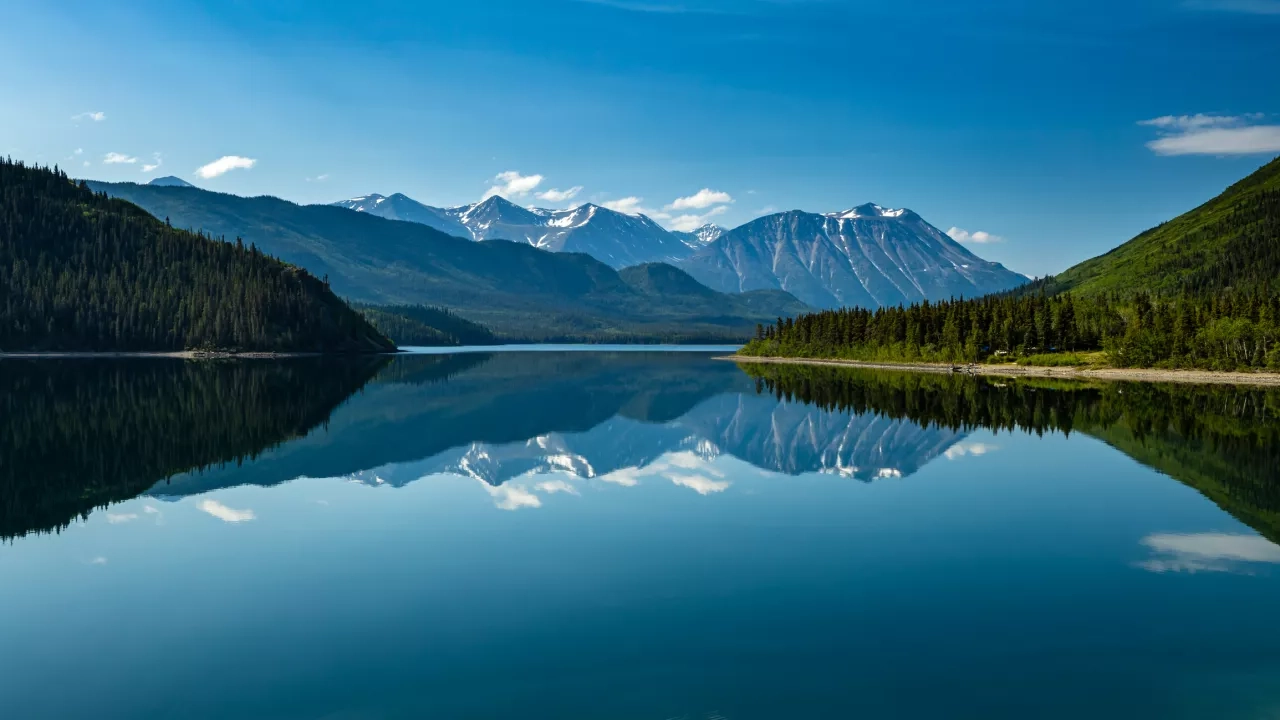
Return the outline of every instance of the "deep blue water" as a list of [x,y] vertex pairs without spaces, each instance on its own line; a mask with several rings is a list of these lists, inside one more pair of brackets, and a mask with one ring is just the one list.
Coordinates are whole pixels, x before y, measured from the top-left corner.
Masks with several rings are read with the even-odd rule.
[[[0,706],[5,718],[1272,718],[1280,715],[1280,549],[1270,535],[1272,477],[1258,477],[1258,454],[1181,428],[1172,437],[1098,403],[1129,403],[1111,391],[1083,391],[1068,435],[1060,417],[1044,427],[952,426],[924,419],[964,401],[958,378],[904,390],[902,376],[866,373],[760,384],[733,365],[703,354],[496,353],[444,368],[395,359],[314,426],[273,441],[263,453],[162,479],[142,493],[49,530],[34,521],[0,547]],[[1246,499],[1216,502],[1193,485],[1210,469],[1236,471],[1260,491]],[[153,429],[69,471],[84,477],[147,451],[142,445],[184,440]],[[878,397],[860,412],[804,396],[846,382],[843,391]],[[37,451],[12,476],[48,481]],[[1141,451],[1118,438],[1142,424]],[[1170,406],[1199,400],[1170,390]],[[122,423],[150,411],[121,411]]]

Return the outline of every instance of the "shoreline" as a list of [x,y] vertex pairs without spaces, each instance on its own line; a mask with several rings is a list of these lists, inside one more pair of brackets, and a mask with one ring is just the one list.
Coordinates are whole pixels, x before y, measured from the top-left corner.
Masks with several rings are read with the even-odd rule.
[[[344,352],[331,354],[311,352],[242,352],[238,353],[207,351],[13,351],[0,353],[0,360],[9,359],[113,359],[136,358],[159,358],[193,360],[250,359],[280,359],[306,357],[316,357],[332,355],[347,356]],[[358,353],[353,355],[385,355],[398,354],[394,352],[384,353]]]
[[[1009,366],[977,364],[972,366],[965,365],[962,374],[1004,377],[1028,377],[1085,380],[1126,381],[1165,383],[1248,385],[1258,386],[1280,386],[1280,373],[1262,372],[1237,372],[1198,370],[1169,370],[1146,368],[1112,368]],[[953,374],[952,363],[912,363],[872,362],[830,359],[739,356],[719,356],[713,359],[744,364],[787,364],[850,367],[855,368]]]

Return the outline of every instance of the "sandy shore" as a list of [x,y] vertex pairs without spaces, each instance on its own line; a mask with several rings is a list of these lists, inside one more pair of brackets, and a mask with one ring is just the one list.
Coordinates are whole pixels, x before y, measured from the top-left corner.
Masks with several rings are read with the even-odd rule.
[[[989,376],[1015,376],[1091,380],[1100,380],[1270,386],[1280,386],[1280,373],[1254,372],[1218,372],[1214,371],[1110,368],[1046,367],[979,364],[965,367],[966,373]],[[762,363],[836,366],[949,374],[953,372],[951,364],[918,363],[884,363],[796,358],[735,356],[715,358],[742,364],[757,364]]]

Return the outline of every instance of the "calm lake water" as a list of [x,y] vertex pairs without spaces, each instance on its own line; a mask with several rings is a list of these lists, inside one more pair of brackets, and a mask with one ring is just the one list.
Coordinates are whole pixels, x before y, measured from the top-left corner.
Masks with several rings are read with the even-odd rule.
[[1280,710],[1280,392],[1263,390],[1019,381],[781,366],[742,369],[705,353],[547,352],[437,354],[347,361],[0,360],[0,714],[7,718],[690,718],[1277,718]]

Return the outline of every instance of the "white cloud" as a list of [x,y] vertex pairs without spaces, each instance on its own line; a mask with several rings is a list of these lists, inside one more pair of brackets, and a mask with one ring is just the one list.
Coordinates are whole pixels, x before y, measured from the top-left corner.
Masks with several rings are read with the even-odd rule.
[[309,177],[305,178],[306,182],[323,182],[328,180],[330,176],[327,172],[313,177]]
[[541,492],[548,494],[553,494],[562,492],[573,495],[580,495],[576,488],[565,480],[547,480],[536,485],[536,489]]
[[108,524],[121,524],[130,522],[137,519],[139,515],[132,513],[107,513],[106,517]]
[[161,512],[159,509],[151,505],[145,505],[143,509],[144,513],[149,514],[160,514]]
[[1141,121],[1137,124],[1156,128],[1162,136],[1145,144],[1158,155],[1242,155],[1280,152],[1280,125],[1254,124],[1266,117],[1261,113],[1238,115],[1215,115],[1199,113],[1194,115],[1164,116]]
[[691,196],[678,198],[669,205],[667,209],[676,210],[705,209],[714,205],[728,204],[733,202],[731,195],[725,192],[704,188]]
[[98,556],[90,560],[90,564],[95,565],[104,565],[108,562],[107,558],[102,556]]
[[622,468],[598,477],[599,480],[624,487],[634,487],[639,484],[641,473],[638,468]]
[[634,215],[641,214],[642,210],[641,205],[643,198],[632,196],[631,196],[601,203],[601,206],[621,213]]
[[153,163],[143,165],[140,172],[148,173],[158,169],[163,163],[161,153],[153,153]]
[[87,160],[83,162],[83,166],[85,167],[89,167],[91,164],[91,162]]
[[99,111],[93,111],[89,112],[83,112],[72,116],[72,120],[90,120],[94,122],[100,122],[106,119],[105,112]]
[[122,153],[114,152],[108,152],[103,159],[103,164],[134,164],[138,162],[138,158],[126,155]]
[[700,215],[696,214],[690,214],[680,215],[669,219],[667,222],[669,229],[684,232],[690,232],[711,222],[713,218],[728,211],[728,206],[722,205],[712,209],[708,212]]
[[985,231],[976,231],[972,232],[953,226],[945,233],[954,240],[961,243],[985,244],[1003,242],[1005,238]]
[[534,494],[522,486],[509,484],[496,487],[486,486],[494,499],[496,507],[503,510],[517,510],[524,507],[537,508],[542,506],[541,500]]
[[197,505],[198,509],[228,523],[236,523],[254,520],[256,516],[252,509],[241,510],[233,509],[215,500],[207,499]]
[[716,480],[700,475],[689,475],[677,473],[669,473],[665,476],[676,485],[692,489],[704,496],[709,494],[722,492],[730,487],[731,482],[723,480]]
[[229,155],[220,158],[199,168],[194,172],[198,176],[205,179],[217,177],[235,169],[250,169],[256,165],[258,160],[241,156]]
[[76,148],[72,154],[78,156],[83,154],[83,149],[81,148]]
[[1153,572],[1249,572],[1248,563],[1280,564],[1280,547],[1259,535],[1216,533],[1165,533],[1146,536],[1140,542],[1157,556],[1138,565]]
[[965,456],[980,456],[999,450],[998,446],[977,442],[967,444],[963,443],[957,444],[949,448],[944,452],[944,456],[949,460],[953,460]]
[[497,195],[507,198],[514,197],[522,197],[533,191],[545,178],[539,174],[525,176],[516,171],[505,171],[497,175],[493,180],[495,184],[485,193],[482,200]]
[[553,188],[537,194],[536,197],[541,200],[554,203],[559,203],[566,202],[573,199],[583,190],[583,186],[576,186],[563,190]]

